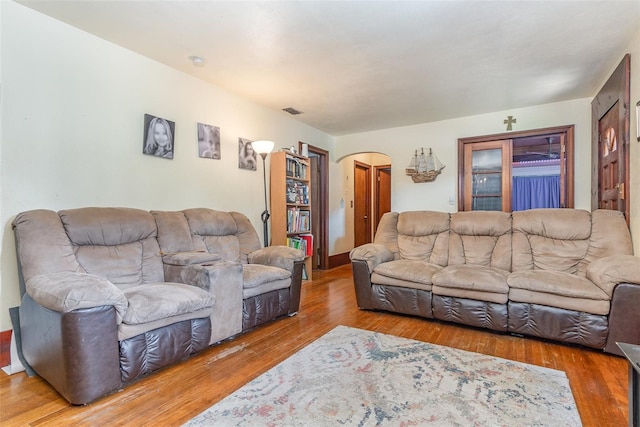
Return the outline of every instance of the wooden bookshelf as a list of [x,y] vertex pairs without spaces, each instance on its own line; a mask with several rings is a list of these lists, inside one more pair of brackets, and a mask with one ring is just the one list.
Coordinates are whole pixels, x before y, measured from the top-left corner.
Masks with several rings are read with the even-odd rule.
[[281,245],[297,247],[306,251],[305,264],[305,269],[307,280],[311,280],[312,274],[312,261],[311,256],[313,248],[311,229],[311,200],[310,163],[308,158],[288,151],[279,151],[271,154],[270,167],[270,201],[271,223],[271,245]]

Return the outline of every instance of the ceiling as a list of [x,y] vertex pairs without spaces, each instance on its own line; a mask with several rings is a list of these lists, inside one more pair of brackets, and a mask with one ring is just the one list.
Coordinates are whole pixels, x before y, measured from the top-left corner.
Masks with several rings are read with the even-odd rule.
[[[277,111],[290,106],[302,112],[293,118],[334,136],[442,120],[593,96],[618,63],[640,23],[640,1],[188,1],[84,1],[23,1],[19,3]],[[204,58],[204,64],[196,66],[187,58],[194,55]]]

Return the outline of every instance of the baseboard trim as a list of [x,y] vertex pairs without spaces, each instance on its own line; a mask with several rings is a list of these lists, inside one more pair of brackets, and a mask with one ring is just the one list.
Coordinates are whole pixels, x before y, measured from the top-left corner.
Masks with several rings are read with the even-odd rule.
[[349,252],[328,256],[328,267],[330,268],[334,268],[340,266],[345,265],[350,263]]
[[10,347],[12,332],[12,330],[5,331],[0,331],[0,367],[8,366],[11,362],[10,351]]

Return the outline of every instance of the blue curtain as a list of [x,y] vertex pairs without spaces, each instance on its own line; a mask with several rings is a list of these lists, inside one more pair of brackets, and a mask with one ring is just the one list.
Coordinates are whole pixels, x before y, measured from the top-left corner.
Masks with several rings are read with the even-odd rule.
[[551,175],[549,176],[523,176],[513,177],[512,196],[512,210],[515,211],[540,208],[556,208],[560,207],[560,175]]

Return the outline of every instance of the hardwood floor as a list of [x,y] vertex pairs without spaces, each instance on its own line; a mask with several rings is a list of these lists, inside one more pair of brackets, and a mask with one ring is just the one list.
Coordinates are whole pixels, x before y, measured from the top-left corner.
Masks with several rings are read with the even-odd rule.
[[351,326],[486,354],[565,371],[568,377],[584,426],[627,426],[627,364],[625,359],[596,351],[534,339],[510,336],[441,322],[391,314],[358,310],[356,305],[350,266],[343,266],[332,270],[314,273],[314,281],[303,284],[301,311],[298,315],[267,324],[237,338],[208,349],[188,360],[165,369],[135,383],[118,392],[85,406],[71,406],[39,377],[29,378],[23,373],[10,376],[0,373],[0,424],[4,426],[23,425],[37,426],[98,425],[173,426],[185,422],[338,325]]

